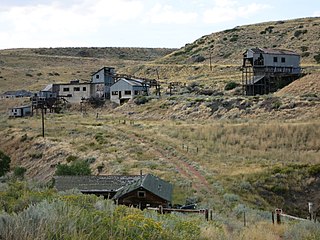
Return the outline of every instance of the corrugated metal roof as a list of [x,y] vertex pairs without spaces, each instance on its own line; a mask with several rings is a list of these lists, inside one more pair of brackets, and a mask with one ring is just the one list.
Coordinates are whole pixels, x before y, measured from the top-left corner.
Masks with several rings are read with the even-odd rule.
[[52,91],[53,84],[49,84],[43,89],[41,90],[43,91]]
[[251,50],[255,53],[260,54],[258,53],[273,54],[290,55],[300,55],[296,53],[296,52],[288,50],[280,49],[276,49],[260,48],[251,48],[253,49],[249,49]]
[[118,81],[122,80],[133,86],[144,86],[144,81],[139,79],[130,79],[122,78]]

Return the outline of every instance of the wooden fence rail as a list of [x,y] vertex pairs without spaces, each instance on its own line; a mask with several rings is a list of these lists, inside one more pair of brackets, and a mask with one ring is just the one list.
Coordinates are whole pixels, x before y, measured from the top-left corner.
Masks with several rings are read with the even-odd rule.
[[210,217],[210,220],[212,220],[213,216],[213,211],[208,209],[197,209],[199,210],[191,209],[182,209],[168,208],[164,208],[160,206],[159,208],[152,208],[150,207],[146,209],[148,210],[152,210],[156,211],[161,214],[169,213],[174,212],[187,213],[191,213],[195,214],[195,213],[199,214],[203,214],[204,215],[206,220],[208,221]]

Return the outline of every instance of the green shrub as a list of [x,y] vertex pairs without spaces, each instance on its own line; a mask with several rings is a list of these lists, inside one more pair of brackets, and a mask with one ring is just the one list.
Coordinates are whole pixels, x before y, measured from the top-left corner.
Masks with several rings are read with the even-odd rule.
[[308,30],[297,30],[296,32],[295,30],[294,36],[297,38],[302,35],[308,32],[306,31]]
[[27,170],[26,168],[22,167],[15,167],[14,170],[14,176],[22,179],[24,178],[24,175]]
[[29,156],[33,159],[38,159],[42,158],[43,154],[42,152],[36,152],[34,153],[30,153]]
[[303,52],[301,55],[301,57],[306,57],[310,56],[310,52]]
[[25,134],[21,137],[20,141],[23,142],[27,140],[28,138],[27,134]]
[[272,104],[272,109],[279,109],[281,107],[282,103],[280,100],[276,100],[278,101],[274,101]]
[[91,164],[95,162],[96,160],[96,158],[94,157],[90,157],[86,159],[85,160],[86,163]]
[[302,52],[306,52],[308,50],[308,46],[302,46],[300,47]]
[[230,42],[236,42],[238,39],[238,35],[234,34],[236,35],[234,35],[230,38]]
[[314,58],[319,65],[320,63],[320,53],[318,53],[318,54],[314,56]]
[[134,103],[138,105],[141,105],[147,103],[149,100],[150,99],[146,96],[138,96],[134,98]]
[[78,158],[78,157],[73,155],[69,155],[66,159],[67,162],[70,163],[68,162],[73,162],[77,160]]
[[66,164],[59,164],[57,165],[55,175],[89,175],[91,174],[91,170],[88,162],[77,160],[79,161],[72,162],[70,165]]
[[239,87],[239,84],[233,81],[229,82],[226,84],[224,89],[227,90],[225,91],[231,90],[237,87],[238,85]]
[[1,151],[0,152],[0,177],[5,175],[6,173],[10,171],[10,164],[11,160],[10,157],[5,154]]
[[318,165],[314,165],[309,168],[308,173],[313,176],[316,176],[320,174],[320,164],[316,164]]

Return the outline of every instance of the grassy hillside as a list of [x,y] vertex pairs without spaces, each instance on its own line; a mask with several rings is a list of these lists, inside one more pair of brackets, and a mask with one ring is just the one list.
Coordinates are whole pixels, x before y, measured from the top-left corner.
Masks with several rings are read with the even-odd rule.
[[[171,49],[71,48],[51,49],[16,49],[0,51],[0,92],[18,89],[39,90],[49,83],[69,81],[73,79],[89,80],[91,73],[104,66],[116,67],[117,72],[152,78],[159,78],[162,84],[162,98],[151,96],[146,98],[147,103],[138,105],[133,101],[116,108],[110,104],[97,109],[86,106],[85,112],[80,112],[79,105],[64,109],[61,114],[46,114],[46,138],[41,138],[41,120],[39,115],[23,119],[8,119],[6,112],[9,106],[27,103],[29,99],[0,100],[0,149],[12,157],[12,168],[19,166],[25,167],[27,178],[45,182],[51,179],[58,163],[67,163],[67,159],[90,160],[91,168],[96,175],[101,168],[103,174],[137,174],[141,170],[155,174],[173,183],[175,187],[174,203],[183,203],[187,201],[198,202],[200,206],[209,207],[218,212],[237,212],[240,204],[257,209],[269,210],[282,206],[287,212],[302,215],[308,211],[303,196],[309,191],[308,200],[318,204],[320,197],[318,189],[320,156],[319,127],[320,110],[319,89],[319,66],[314,58],[318,52],[319,17],[244,26],[205,36],[191,44],[162,58],[158,58],[172,51]],[[293,49],[304,55],[302,62],[312,74],[293,83],[277,93],[266,96],[241,97],[241,86],[231,90],[224,90],[225,84],[231,81],[240,82],[241,74],[240,70],[242,51],[251,46],[276,47]],[[166,92],[169,82],[180,82],[170,97]],[[209,49],[212,53],[213,66],[209,68]]]
[[138,48],[43,48],[39,49],[18,49],[0,50],[0,92],[11,90],[25,89],[34,90],[41,90],[47,83],[62,82],[67,82],[74,79],[79,79],[83,81],[89,81],[92,73],[105,66],[112,66],[122,73],[121,68],[125,66],[132,66],[140,65],[146,62],[163,56],[173,51],[173,49],[160,49]]
[[159,60],[159,62],[166,63],[184,63],[205,60],[208,65],[210,54],[211,53],[213,63],[241,64],[242,53],[248,48],[253,47],[262,47],[271,48],[290,49],[298,52],[302,57],[302,63],[316,63],[320,52],[319,42],[320,22],[320,18],[304,18],[287,21],[268,22],[251,25],[242,26],[238,26],[232,29],[214,33],[204,36],[180,49]]

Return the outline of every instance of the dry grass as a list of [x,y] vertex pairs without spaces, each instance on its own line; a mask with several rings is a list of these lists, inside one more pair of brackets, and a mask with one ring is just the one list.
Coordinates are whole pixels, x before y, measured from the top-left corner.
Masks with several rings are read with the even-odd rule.
[[280,90],[275,94],[278,96],[307,96],[311,97],[313,96],[320,97],[320,74],[318,73],[314,73],[305,76],[295,81],[289,85]]

